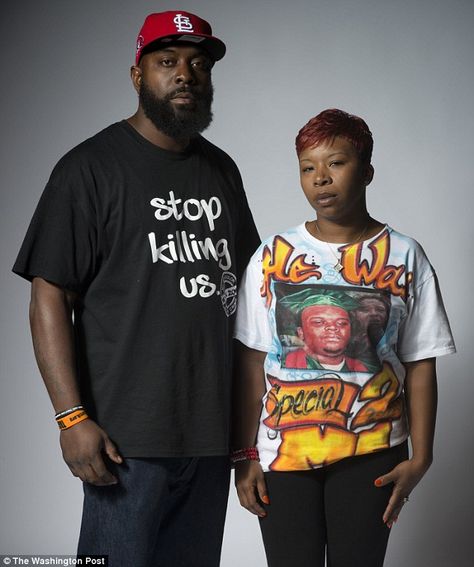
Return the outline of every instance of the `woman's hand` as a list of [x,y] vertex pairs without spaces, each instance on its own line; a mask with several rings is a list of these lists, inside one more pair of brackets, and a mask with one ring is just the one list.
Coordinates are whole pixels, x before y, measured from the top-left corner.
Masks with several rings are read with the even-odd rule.
[[260,501],[268,505],[270,502],[267,493],[266,485],[262,468],[258,461],[253,460],[251,461],[242,461],[235,464],[235,483],[239,499],[241,505],[252,513],[260,517],[266,517],[266,512],[259,502]]
[[430,465],[410,459],[402,462],[388,473],[376,479],[375,484],[378,488],[392,483],[394,484],[391,497],[383,515],[383,520],[390,529],[397,520],[400,512],[403,506],[408,500],[409,495],[427,471]]

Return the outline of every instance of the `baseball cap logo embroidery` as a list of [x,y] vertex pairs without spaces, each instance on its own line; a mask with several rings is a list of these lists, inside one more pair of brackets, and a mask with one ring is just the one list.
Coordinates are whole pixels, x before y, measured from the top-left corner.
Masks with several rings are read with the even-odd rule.
[[175,17],[173,21],[175,23],[177,31],[180,32],[193,32],[193,26],[188,16],[183,16],[182,14],[178,13]]
[[142,27],[138,33],[136,47],[135,62],[138,66],[142,56],[158,48],[160,44],[164,44],[183,41],[187,43],[193,42],[202,44],[214,61],[218,61],[224,57],[226,50],[225,44],[219,39],[212,35],[212,29],[209,23],[198,16],[184,11],[177,12],[173,10],[159,13],[152,13],[147,16]]

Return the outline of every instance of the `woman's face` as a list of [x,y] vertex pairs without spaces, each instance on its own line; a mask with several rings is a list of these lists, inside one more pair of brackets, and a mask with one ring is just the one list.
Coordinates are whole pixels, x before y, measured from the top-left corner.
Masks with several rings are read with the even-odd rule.
[[361,163],[358,153],[350,141],[340,136],[331,141],[315,147],[305,149],[299,154],[300,177],[301,185],[307,199],[316,212],[318,219],[322,218],[334,221],[339,221],[350,218],[355,214],[365,211],[365,191],[373,176],[373,169],[371,165]]

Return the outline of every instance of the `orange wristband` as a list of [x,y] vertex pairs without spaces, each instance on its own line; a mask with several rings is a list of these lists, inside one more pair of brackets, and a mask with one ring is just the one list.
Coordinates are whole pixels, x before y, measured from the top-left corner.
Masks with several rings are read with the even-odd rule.
[[85,411],[81,409],[73,412],[61,418],[57,418],[56,420],[60,430],[64,430],[74,426],[89,417]]

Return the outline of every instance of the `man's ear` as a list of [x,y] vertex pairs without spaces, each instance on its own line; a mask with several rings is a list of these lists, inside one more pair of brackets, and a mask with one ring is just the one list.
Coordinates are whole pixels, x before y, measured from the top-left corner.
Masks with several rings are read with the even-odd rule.
[[138,66],[132,66],[130,70],[130,75],[132,82],[133,86],[137,93],[139,93],[142,79],[142,72],[140,67]]
[[373,180],[374,174],[374,169],[372,165],[370,164],[369,164],[366,169],[366,172],[364,180],[365,181],[365,185],[368,186],[371,182]]
[[301,327],[297,327],[297,334],[300,339],[304,342],[304,336],[303,329]]

